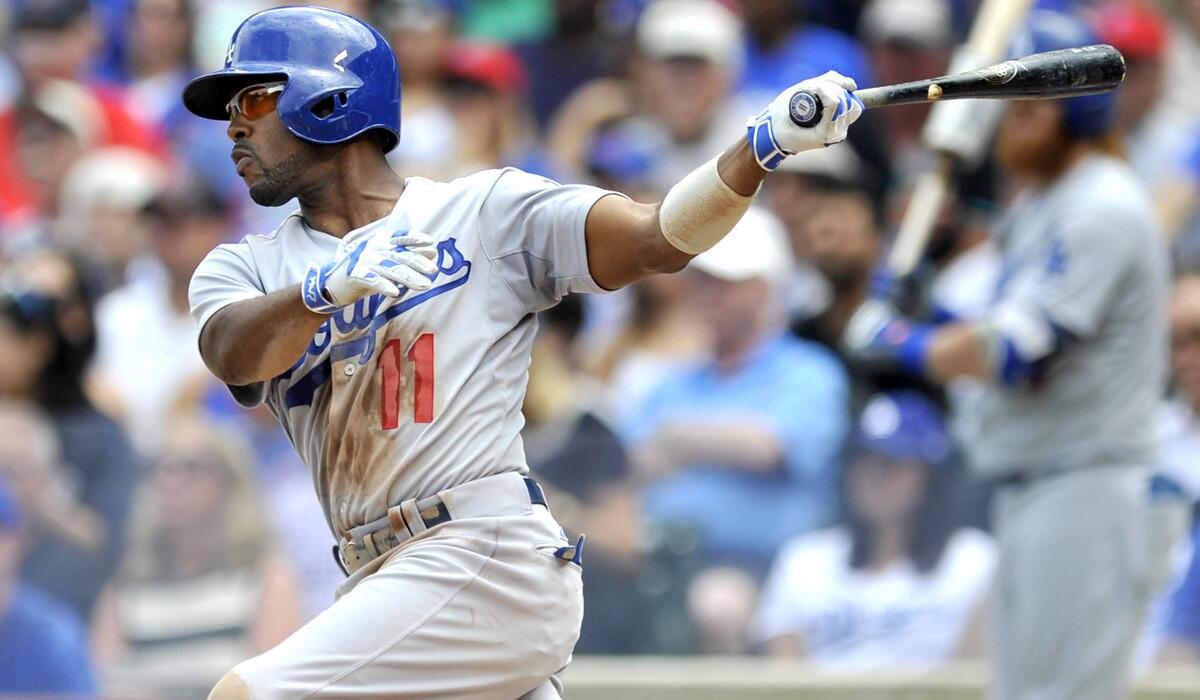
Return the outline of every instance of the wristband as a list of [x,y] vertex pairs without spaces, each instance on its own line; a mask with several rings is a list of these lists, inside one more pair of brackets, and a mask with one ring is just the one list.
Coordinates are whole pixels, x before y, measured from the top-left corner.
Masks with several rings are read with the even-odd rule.
[[780,146],[775,136],[768,108],[747,121],[747,138],[759,166],[767,172],[773,172],[783,161],[787,157],[794,154]]
[[301,295],[304,305],[312,312],[318,314],[332,314],[340,308],[327,299],[324,290],[325,273],[323,269],[312,263],[308,268],[301,286]]
[[[898,319],[889,324],[881,333],[882,340],[894,350],[896,358],[901,368],[910,373],[920,376],[927,376],[929,349],[933,335],[933,328],[923,324],[916,324]],[[888,336],[896,336],[894,339]]]

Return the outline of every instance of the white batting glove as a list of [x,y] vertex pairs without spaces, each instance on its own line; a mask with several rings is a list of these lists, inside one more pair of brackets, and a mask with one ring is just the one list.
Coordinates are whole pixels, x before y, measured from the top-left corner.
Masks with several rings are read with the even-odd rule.
[[352,249],[326,265],[310,264],[302,286],[301,293],[304,304],[315,313],[331,313],[364,297],[376,294],[398,297],[406,290],[423,291],[429,289],[437,272],[436,258],[438,253],[436,242],[426,233],[415,231],[404,231],[369,236]]
[[[767,171],[774,171],[785,157],[804,151],[822,148],[845,140],[849,126],[857,120],[865,108],[860,99],[852,94],[857,87],[855,81],[832,70],[821,76],[797,83],[779,94],[766,109],[747,121],[748,139],[760,167]],[[813,126],[805,127],[797,123],[813,115],[818,107],[813,95],[819,100],[820,118]]]

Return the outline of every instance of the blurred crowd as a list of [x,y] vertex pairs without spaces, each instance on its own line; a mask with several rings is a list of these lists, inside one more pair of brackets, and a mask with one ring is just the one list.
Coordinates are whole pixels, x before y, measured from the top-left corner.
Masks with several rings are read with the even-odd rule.
[[[309,474],[266,409],[243,412],[203,367],[186,296],[190,274],[215,244],[271,231],[285,212],[253,206],[227,157],[230,145],[222,126],[187,114],[178,97],[189,77],[222,64],[230,33],[248,14],[276,3],[255,0],[7,0],[0,7],[0,492],[0,695],[45,692],[137,698],[197,697],[237,661],[269,648],[331,604],[340,573]],[[930,159],[920,140],[927,106],[868,111],[843,144],[784,163],[727,241],[683,272],[600,297],[570,297],[543,315],[530,373],[524,439],[529,462],[566,529],[589,534],[584,578],[587,611],[578,654],[720,653],[789,655],[831,669],[923,668],[982,653],[990,575],[998,553],[988,533],[988,486],[972,479],[952,407],[967,385],[943,391],[902,376],[867,372],[844,361],[837,344],[904,212],[913,177]],[[590,182],[648,202],[740,136],[746,119],[790,83],[834,69],[868,87],[942,74],[968,30],[977,2],[968,0],[349,0],[322,3],[372,21],[391,39],[403,74],[403,136],[391,160],[401,175],[448,179],[486,168],[515,166],[565,182]],[[1129,159],[1156,204],[1175,268],[1170,310],[1172,383],[1162,406],[1158,494],[1191,514],[1200,491],[1200,0],[1040,1],[1039,6],[1077,6],[1128,59],[1128,76],[1118,95],[1119,126]],[[966,317],[988,302],[1001,268],[987,234],[1014,185],[987,159],[956,177],[956,194],[941,214],[911,296]],[[1200,663],[1200,519],[1192,536],[1177,544],[1138,653],[1143,668],[1165,661]]]

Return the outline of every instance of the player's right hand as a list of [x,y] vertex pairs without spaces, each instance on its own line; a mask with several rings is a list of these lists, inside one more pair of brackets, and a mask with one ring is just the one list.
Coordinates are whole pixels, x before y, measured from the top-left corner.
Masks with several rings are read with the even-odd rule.
[[301,296],[306,307],[316,313],[331,313],[361,298],[377,294],[398,298],[406,290],[423,291],[429,289],[436,274],[437,244],[430,235],[417,231],[402,231],[368,237],[333,261],[322,266],[310,264],[301,288]]
[[[819,149],[846,139],[849,126],[857,120],[865,108],[861,100],[852,93],[857,87],[854,80],[831,70],[821,76],[800,82],[781,92],[763,111],[747,121],[748,139],[760,167],[772,172],[785,157],[807,150]],[[803,101],[801,93],[815,95],[821,100],[821,119],[814,126],[802,127],[792,119],[793,100]]]

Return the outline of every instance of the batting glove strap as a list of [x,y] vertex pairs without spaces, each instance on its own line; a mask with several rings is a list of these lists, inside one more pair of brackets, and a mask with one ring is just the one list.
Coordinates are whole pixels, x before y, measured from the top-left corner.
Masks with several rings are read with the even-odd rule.
[[767,172],[772,172],[782,163],[784,159],[794,153],[783,148],[776,139],[769,110],[765,110],[747,120],[747,138],[759,166]]
[[330,314],[336,312],[340,307],[327,298],[325,290],[325,281],[331,266],[320,267],[315,264],[309,264],[301,289],[301,294],[304,305],[311,311],[318,314]]

